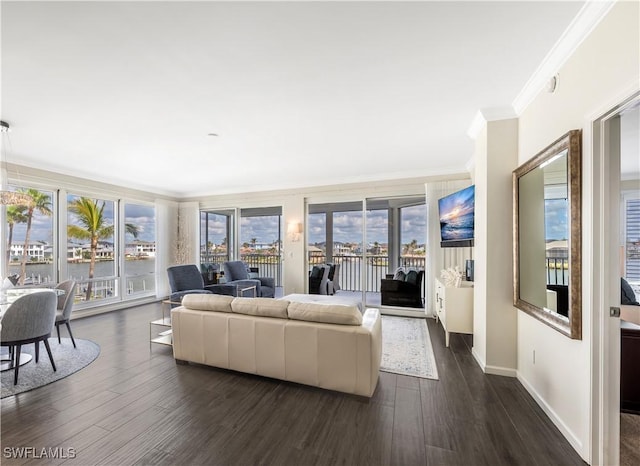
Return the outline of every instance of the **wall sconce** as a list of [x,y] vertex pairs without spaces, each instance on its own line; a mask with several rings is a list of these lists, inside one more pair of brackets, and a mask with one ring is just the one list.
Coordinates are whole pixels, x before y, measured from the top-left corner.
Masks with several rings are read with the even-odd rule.
[[301,222],[289,222],[287,225],[287,236],[290,241],[295,242],[300,241],[303,230],[303,226]]

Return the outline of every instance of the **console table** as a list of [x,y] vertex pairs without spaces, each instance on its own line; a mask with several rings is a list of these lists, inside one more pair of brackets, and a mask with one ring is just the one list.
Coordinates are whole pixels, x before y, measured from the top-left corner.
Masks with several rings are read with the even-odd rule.
[[440,321],[445,331],[445,341],[446,347],[449,347],[449,338],[451,332],[469,334],[473,334],[473,282],[463,281],[460,288],[447,286],[440,280],[436,278],[435,287],[436,311],[436,321]]

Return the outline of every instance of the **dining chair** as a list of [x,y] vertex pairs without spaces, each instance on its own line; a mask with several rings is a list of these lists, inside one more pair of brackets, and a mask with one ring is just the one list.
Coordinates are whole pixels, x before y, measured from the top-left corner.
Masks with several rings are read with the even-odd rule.
[[62,282],[55,287],[57,289],[63,290],[64,294],[58,296],[55,324],[59,345],[61,342],[60,333],[59,329],[60,325],[65,324],[74,347],[76,349],[76,344],[70,326],[70,316],[73,308],[76,283],[74,280],[69,280]]
[[24,295],[11,304],[2,317],[2,326],[0,330],[0,346],[9,346],[14,362],[14,385],[17,385],[20,363],[21,347],[26,344],[35,343],[36,347],[36,363],[40,340],[44,342],[54,373],[56,368],[48,341],[55,321],[56,312],[57,296],[53,290],[46,290]]

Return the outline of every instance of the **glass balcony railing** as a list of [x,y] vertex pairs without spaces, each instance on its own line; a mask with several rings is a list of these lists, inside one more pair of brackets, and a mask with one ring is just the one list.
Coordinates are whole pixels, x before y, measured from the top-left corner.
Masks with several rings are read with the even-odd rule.
[[[277,286],[282,286],[282,260],[280,254],[266,253],[241,254],[240,260],[246,263],[248,267],[257,268],[260,277],[269,277],[274,279]],[[201,264],[215,264],[219,265],[219,270],[223,272],[223,264],[229,260],[227,254],[216,254],[210,253],[201,255]]]
[[[340,264],[339,273],[339,283],[342,290],[349,291],[362,291],[362,281],[361,274],[363,266],[363,260],[362,256],[354,255],[333,255],[333,263]],[[367,275],[366,283],[366,291],[376,293],[380,291],[381,280],[385,278],[387,274],[394,273],[389,268],[389,258],[385,255],[367,255],[366,260]],[[412,267],[418,269],[424,269],[426,262],[425,257],[407,256],[403,256],[399,258],[399,266],[408,267]],[[311,252],[309,255],[309,266],[320,265],[326,263],[326,255],[323,253]]]

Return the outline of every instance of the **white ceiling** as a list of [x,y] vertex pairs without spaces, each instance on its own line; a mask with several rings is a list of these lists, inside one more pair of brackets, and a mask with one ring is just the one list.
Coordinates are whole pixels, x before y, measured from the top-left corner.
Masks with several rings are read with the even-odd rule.
[[11,124],[9,155],[10,162],[181,197],[462,172],[473,153],[473,143],[466,133],[477,111],[511,107],[512,102],[582,6],[584,2],[290,2],[194,2],[100,2],[38,3],[2,1],[2,86],[1,119]]

